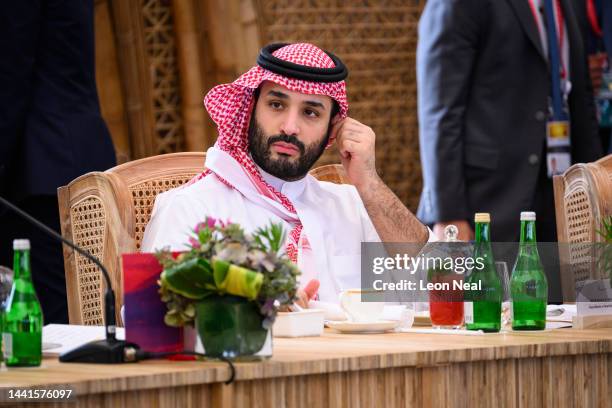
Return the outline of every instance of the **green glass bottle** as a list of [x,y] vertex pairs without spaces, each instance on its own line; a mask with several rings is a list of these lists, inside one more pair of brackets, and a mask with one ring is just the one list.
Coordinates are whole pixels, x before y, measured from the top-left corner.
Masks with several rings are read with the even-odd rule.
[[532,212],[521,212],[521,223],[519,252],[512,273],[510,284],[512,303],[512,330],[543,330],[546,325],[546,310],[548,295],[548,282],[538,253],[536,235],[536,214]]
[[491,247],[490,234],[490,213],[475,213],[475,236],[476,240],[474,254],[475,265],[465,282],[467,284],[464,292],[465,300],[465,321],[467,330],[481,330],[487,332],[499,332],[501,327],[501,307],[503,296],[503,289],[501,281],[496,271],[494,258]]
[[30,241],[23,239],[18,239],[13,241],[14,257],[14,280],[10,295],[6,302],[4,318],[4,325],[2,329],[2,342],[4,359],[7,366],[40,366],[42,357],[42,336],[43,318],[41,306],[36,294],[31,277],[30,260]]

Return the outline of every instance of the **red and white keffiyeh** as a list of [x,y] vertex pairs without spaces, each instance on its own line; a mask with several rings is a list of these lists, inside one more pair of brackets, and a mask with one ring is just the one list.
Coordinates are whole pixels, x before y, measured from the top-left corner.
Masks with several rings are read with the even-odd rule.
[[[293,226],[286,242],[286,252],[290,259],[297,264],[300,240],[302,238],[302,254],[310,246],[304,244],[305,239],[301,237],[302,224],[291,201],[284,195],[266,182],[248,153],[248,128],[254,102],[254,91],[265,81],[271,81],[296,92],[329,96],[338,103],[340,118],[346,117],[348,109],[345,81],[333,82],[316,82],[286,77],[267,70],[259,66],[255,66],[232,83],[219,85],[210,90],[204,100],[205,107],[218,128],[218,138],[213,149],[218,149],[230,155],[242,168],[244,175],[236,177],[236,172],[225,171],[222,160],[209,161],[207,156],[206,171],[192,180],[190,184],[212,173],[222,182],[247,196],[254,191],[280,205],[284,208],[284,219]],[[334,62],[323,50],[311,44],[300,43],[287,45],[274,51],[272,55],[277,58],[301,65],[319,68],[334,68]],[[277,213],[279,208],[270,208]],[[328,147],[334,142],[330,140]]]

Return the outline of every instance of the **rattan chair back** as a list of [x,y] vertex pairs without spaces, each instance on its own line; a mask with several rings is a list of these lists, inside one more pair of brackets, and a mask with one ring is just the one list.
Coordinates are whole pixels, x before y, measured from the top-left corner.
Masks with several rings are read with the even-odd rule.
[[601,221],[612,214],[612,154],[595,162],[584,164],[576,164],[569,168],[563,175],[554,177],[555,207],[561,266],[561,279],[564,301],[575,301],[576,282],[592,279],[602,279],[601,272],[591,260],[594,248],[593,243],[603,242],[604,238],[597,232],[601,227]]
[[[126,163],[103,172],[92,172],[78,178],[58,190],[62,234],[98,257],[108,269],[116,294],[117,321],[121,322],[119,312],[123,297],[120,254],[139,251],[144,229],[150,218],[154,200],[159,193],[181,185],[203,170],[205,153],[177,153],[155,156]],[[104,282],[99,270],[92,262],[64,246],[64,258],[70,324],[103,325],[103,300]]]

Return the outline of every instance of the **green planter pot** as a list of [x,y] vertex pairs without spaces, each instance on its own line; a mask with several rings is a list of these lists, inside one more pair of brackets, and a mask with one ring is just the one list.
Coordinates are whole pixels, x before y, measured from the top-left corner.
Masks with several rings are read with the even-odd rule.
[[256,354],[261,351],[270,332],[262,327],[263,317],[259,312],[258,306],[244,298],[227,295],[223,296],[215,295],[206,298],[196,304],[196,328],[205,351],[208,356],[215,358],[223,357],[233,359],[247,360],[271,357],[271,345],[269,355],[265,355],[258,358]]

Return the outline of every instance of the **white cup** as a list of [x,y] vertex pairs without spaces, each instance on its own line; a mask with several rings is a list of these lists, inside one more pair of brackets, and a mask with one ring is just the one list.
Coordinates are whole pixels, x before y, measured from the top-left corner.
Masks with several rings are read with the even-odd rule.
[[340,304],[342,308],[346,313],[351,321],[358,322],[374,322],[380,320],[384,307],[384,302],[380,302],[362,301],[362,295],[364,296],[364,300],[366,300],[369,292],[359,289],[350,289],[340,293]]

